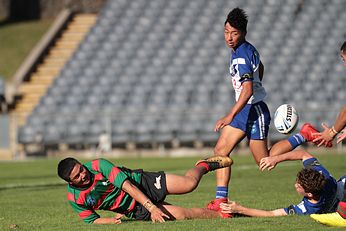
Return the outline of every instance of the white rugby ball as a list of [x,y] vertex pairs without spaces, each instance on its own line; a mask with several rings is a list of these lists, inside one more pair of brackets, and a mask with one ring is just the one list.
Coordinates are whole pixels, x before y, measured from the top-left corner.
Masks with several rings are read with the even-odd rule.
[[280,106],[279,106],[274,115],[274,124],[277,131],[283,134],[288,134],[294,131],[297,126],[299,121],[299,117],[297,112],[295,108],[292,105],[288,104],[284,104]]

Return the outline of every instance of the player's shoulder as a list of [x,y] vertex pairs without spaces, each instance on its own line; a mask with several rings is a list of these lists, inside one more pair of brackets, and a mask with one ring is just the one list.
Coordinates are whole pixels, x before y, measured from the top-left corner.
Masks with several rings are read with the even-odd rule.
[[255,55],[259,57],[259,54],[257,50],[252,44],[247,41],[245,41],[239,48],[237,52],[239,52],[239,53],[244,55],[249,56]]

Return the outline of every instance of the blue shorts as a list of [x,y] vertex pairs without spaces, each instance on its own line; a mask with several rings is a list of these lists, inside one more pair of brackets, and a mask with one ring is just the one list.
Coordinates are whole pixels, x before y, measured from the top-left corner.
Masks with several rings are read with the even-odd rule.
[[258,140],[262,140],[267,138],[269,129],[270,121],[271,119],[269,110],[266,104],[262,101],[255,104],[246,104],[242,110],[236,114],[236,115],[229,125],[235,128],[240,129],[245,132],[248,139]]

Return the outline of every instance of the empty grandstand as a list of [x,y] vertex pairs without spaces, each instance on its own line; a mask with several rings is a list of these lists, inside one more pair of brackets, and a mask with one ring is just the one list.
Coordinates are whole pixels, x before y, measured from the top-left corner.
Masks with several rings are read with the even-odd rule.
[[[232,8],[238,6],[244,8],[249,16],[249,27],[248,40],[258,48],[265,66],[264,82],[268,93],[267,102],[272,112],[281,104],[288,103],[294,104],[300,115],[301,122],[309,121],[317,125],[323,121],[333,121],[346,96],[346,73],[338,58],[339,47],[345,39],[346,3],[342,0],[289,0],[188,0],[108,0],[98,14],[96,21],[78,45],[76,50],[49,84],[48,89],[26,117],[25,123],[18,128],[18,142],[25,145],[40,141],[46,148],[56,148],[62,143],[72,148],[83,148],[98,145],[100,134],[109,133],[113,147],[125,147],[130,143],[143,147],[161,144],[172,146],[173,141],[181,145],[212,144],[217,140],[218,134],[213,132],[214,122],[228,111],[234,100],[227,72],[228,68],[229,52],[223,40],[223,25],[227,12]],[[322,108],[329,108],[323,112]]]

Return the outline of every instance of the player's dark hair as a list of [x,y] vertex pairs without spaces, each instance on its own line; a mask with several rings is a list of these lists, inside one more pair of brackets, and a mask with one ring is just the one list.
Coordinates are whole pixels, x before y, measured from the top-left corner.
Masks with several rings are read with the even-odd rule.
[[346,40],[341,47],[340,50],[344,53],[346,53]]
[[59,177],[63,179],[68,182],[70,182],[70,176],[71,172],[75,165],[79,163],[80,162],[71,157],[69,157],[60,161],[58,165],[58,173]]
[[228,23],[233,27],[245,33],[245,34],[247,33],[247,29],[248,17],[244,10],[239,8],[234,8],[234,9],[230,11],[225,22],[225,24]]
[[297,177],[297,183],[299,183],[304,189],[306,193],[311,193],[314,195],[321,195],[322,192],[326,183],[326,179],[324,175],[317,171],[313,169],[307,169],[305,168],[298,172]]

